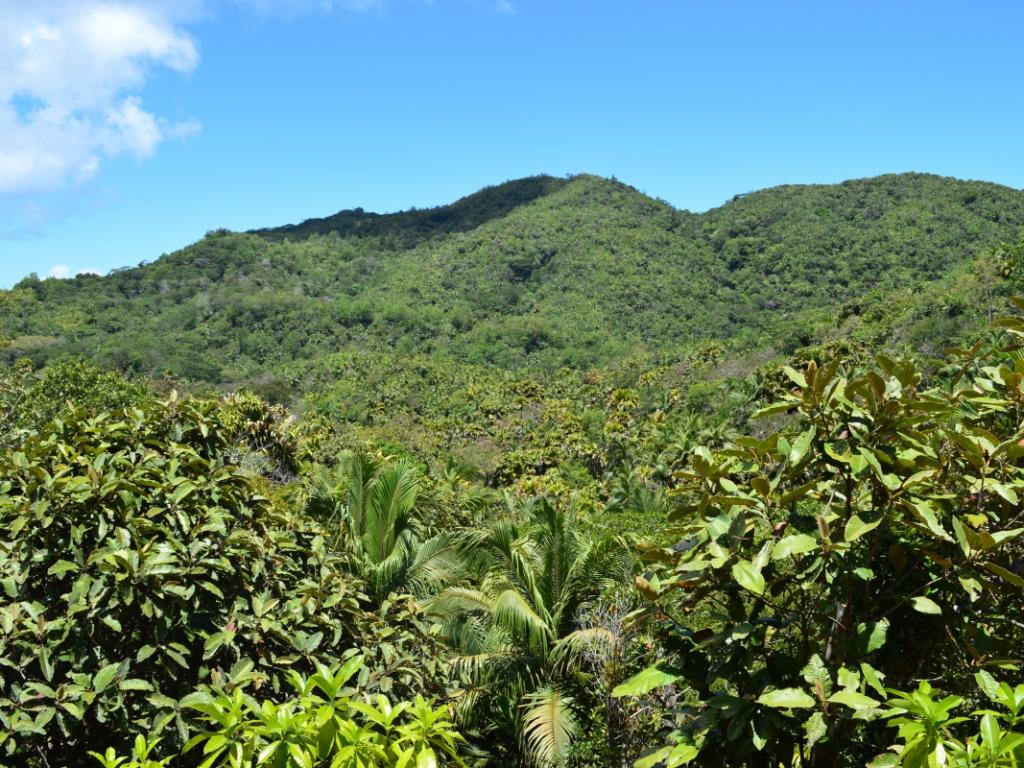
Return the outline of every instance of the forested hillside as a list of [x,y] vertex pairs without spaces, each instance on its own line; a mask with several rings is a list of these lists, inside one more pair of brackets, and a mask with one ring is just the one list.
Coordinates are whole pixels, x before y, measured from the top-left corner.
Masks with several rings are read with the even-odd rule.
[[634,768],[1015,767],[1024,764],[1024,298],[1024,192],[917,174],[752,192],[703,215],[679,211],[619,183],[590,176],[527,179],[487,189],[447,207],[382,216],[353,210],[293,226],[247,233],[216,232],[182,251],[106,277],[25,281],[0,296],[0,766],[142,768]]
[[[703,215],[679,211],[618,182],[588,176],[525,179],[490,188],[443,208],[380,216],[353,210],[291,227],[247,233],[214,232],[196,244],[148,264],[103,277],[81,276],[69,281],[27,279],[0,297],[0,337],[8,359],[25,354],[38,362],[80,354],[119,370],[221,383],[251,382],[280,365],[342,351],[420,353],[511,369],[601,366],[641,351],[673,353],[708,340],[726,341],[780,355],[834,336],[848,336],[861,317],[910,345],[922,343],[931,330],[912,327],[922,312],[940,324],[977,306],[960,283],[984,278],[973,261],[1003,241],[1015,241],[1024,227],[1024,193],[990,184],[908,174],[824,186],[780,187],[743,196]],[[917,294],[945,280],[942,307],[914,305]]]

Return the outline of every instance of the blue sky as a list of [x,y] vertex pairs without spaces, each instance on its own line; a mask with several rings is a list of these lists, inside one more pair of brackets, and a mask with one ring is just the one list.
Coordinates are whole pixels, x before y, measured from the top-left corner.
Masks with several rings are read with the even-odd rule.
[[446,203],[485,185],[536,173],[612,175],[684,209],[705,210],[741,192],[783,183],[826,182],[911,169],[1024,187],[1024,154],[1021,150],[1024,2],[808,2],[675,0],[151,0],[0,0],[0,287],[31,273],[64,275],[136,264],[184,246],[216,227],[243,229],[292,222],[354,206],[384,211]]

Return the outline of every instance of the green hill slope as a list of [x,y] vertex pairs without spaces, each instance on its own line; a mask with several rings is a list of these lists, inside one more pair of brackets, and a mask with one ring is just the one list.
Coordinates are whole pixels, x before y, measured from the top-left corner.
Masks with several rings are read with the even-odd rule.
[[137,268],[65,281],[28,279],[0,295],[0,339],[6,359],[27,355],[39,361],[82,354],[123,370],[182,376],[221,384],[252,380],[281,366],[345,351],[419,353],[511,369],[599,366],[645,350],[665,354],[711,340],[781,351],[857,332],[857,318],[919,303],[939,285],[944,302],[978,276],[974,258],[1024,232],[1024,193],[1001,186],[905,173],[826,186],[784,186],[741,196],[703,215],[680,211],[618,182],[585,175],[564,179],[535,177],[488,188],[446,207],[385,215],[348,211],[294,226],[243,233],[216,231],[194,245]]

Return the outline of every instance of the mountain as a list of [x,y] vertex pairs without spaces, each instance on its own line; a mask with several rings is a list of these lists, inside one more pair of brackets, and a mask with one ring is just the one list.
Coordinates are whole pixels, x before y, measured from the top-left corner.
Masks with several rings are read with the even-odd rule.
[[963,293],[984,291],[994,268],[986,256],[1001,242],[1017,240],[1024,228],[1024,193],[1004,186],[919,174],[899,174],[829,185],[783,186],[740,196],[701,215],[676,209],[617,181],[586,175],[566,179],[538,176],[490,187],[447,206],[382,215],[353,210],[295,225],[240,233],[217,230],[191,246],[139,267],[67,280],[28,278],[0,296],[0,345],[7,361],[25,355],[39,362],[79,354],[120,370],[177,376],[219,384],[253,381],[269,372],[338,353],[413,353],[505,369],[603,366],[642,353],[666,356],[707,343],[785,355],[798,347],[870,334],[913,346],[931,343],[949,318],[959,328],[980,311]]

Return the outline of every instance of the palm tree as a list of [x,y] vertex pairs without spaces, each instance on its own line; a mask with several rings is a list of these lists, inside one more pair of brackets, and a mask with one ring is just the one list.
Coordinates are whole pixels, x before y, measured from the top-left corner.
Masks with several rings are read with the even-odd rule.
[[601,628],[579,629],[576,622],[584,605],[598,597],[612,575],[621,575],[626,549],[619,540],[589,536],[584,517],[574,506],[562,507],[541,499],[526,506],[524,522],[504,518],[462,537],[462,550],[483,575],[477,588],[448,587],[430,603],[431,610],[440,620],[447,640],[457,654],[455,667],[464,684],[459,709],[467,726],[502,731],[491,735],[491,743],[520,745],[520,753],[507,756],[541,766],[563,765],[570,743],[580,727],[573,711],[573,701],[562,684],[580,651],[586,646],[602,642]]
[[421,595],[439,588],[460,571],[461,559],[450,535],[442,534],[428,538],[422,513],[429,505],[422,497],[422,474],[413,463],[405,459],[376,459],[364,454],[347,454],[335,469],[319,467],[311,473],[307,485],[306,509],[335,531],[334,545],[345,554],[352,572],[366,583],[370,596],[378,606],[392,592],[405,592]]
[[653,517],[664,517],[670,509],[668,498],[664,488],[643,478],[636,470],[623,468],[610,482],[607,508],[613,511],[636,512]]

